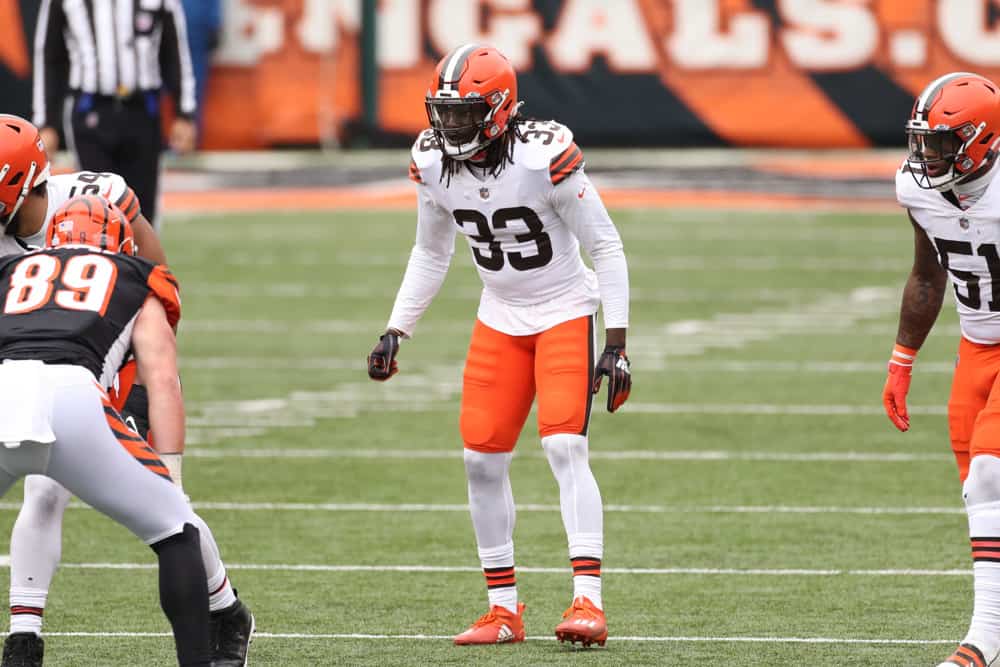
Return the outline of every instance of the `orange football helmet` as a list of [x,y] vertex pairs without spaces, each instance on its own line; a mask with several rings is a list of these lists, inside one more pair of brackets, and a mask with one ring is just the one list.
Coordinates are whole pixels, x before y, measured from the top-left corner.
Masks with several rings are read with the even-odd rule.
[[432,128],[444,153],[453,159],[464,160],[477,154],[506,131],[519,109],[516,74],[508,59],[495,48],[474,44],[466,44],[456,48],[439,61],[426,95],[426,110]]
[[47,181],[50,174],[50,166],[47,154],[37,128],[27,120],[14,115],[0,114],[0,225],[5,226],[13,219],[30,191],[35,187]]
[[909,147],[908,167],[920,188],[944,190],[981,168],[997,155],[996,149],[1000,141],[1000,88],[990,80],[975,74],[964,72],[955,72],[940,77],[927,86],[915,102],[906,129]]
[[47,232],[46,247],[56,247],[67,245],[86,245],[112,252],[135,255],[137,250],[132,229],[124,214],[119,208],[102,197],[95,195],[81,195],[69,199],[54,213]]

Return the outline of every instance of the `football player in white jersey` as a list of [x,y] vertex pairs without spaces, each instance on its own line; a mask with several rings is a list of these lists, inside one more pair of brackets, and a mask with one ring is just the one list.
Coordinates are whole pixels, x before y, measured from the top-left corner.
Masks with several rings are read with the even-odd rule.
[[[44,245],[51,219],[56,210],[75,195],[98,195],[116,205],[124,213],[133,230],[138,254],[158,264],[166,264],[166,257],[155,231],[142,215],[138,198],[121,176],[109,173],[80,172],[51,176],[47,153],[35,125],[20,117],[0,113],[0,255],[21,254]],[[38,474],[25,477],[24,501],[12,531],[10,551],[11,574],[10,585],[11,630],[5,642],[2,666],[41,664],[43,644],[40,634],[47,594],[60,559],[62,517],[72,494],[54,480]],[[236,596],[216,551],[209,541],[203,542],[211,606],[216,665],[244,665],[252,627],[252,616]],[[143,437],[148,426],[144,390],[131,387],[135,372],[134,362],[129,362],[120,375],[129,379],[119,384],[113,407],[126,413],[134,403],[136,409],[129,420],[133,427],[138,420]],[[180,485],[182,451],[158,451],[176,484]],[[210,532],[202,521],[197,528]]]
[[897,338],[890,362],[882,400],[890,420],[902,432],[910,428],[906,402],[914,361],[939,312],[949,279],[953,286],[962,334],[948,407],[948,419],[951,443],[957,462],[967,510],[974,568],[974,609],[969,630],[957,650],[938,667],[983,667],[1000,664],[1000,431],[1000,203],[1000,170],[997,166],[997,151],[1000,146],[1000,89],[995,83],[975,74],[961,72],[944,75],[928,85],[916,101],[906,128],[910,153],[896,176],[897,199],[907,211],[915,234],[914,264],[904,287]]
[[[583,171],[584,159],[569,129],[557,123],[524,120],[519,114],[516,75],[508,60],[494,48],[467,43],[440,60],[425,99],[431,128],[417,136],[408,173],[418,187],[418,217],[415,243],[386,330],[368,359],[369,376],[384,381],[396,373],[399,339],[408,338],[442,284],[453,254],[456,232],[465,236],[484,286],[464,371],[460,423],[471,515],[488,591],[489,611],[454,639],[456,644],[488,644],[524,641],[525,633],[515,580],[513,535],[515,507],[508,477],[513,449],[537,395],[538,434],[560,491],[560,503],[574,577],[573,599],[555,633],[559,640],[603,645],[607,637],[600,576],[603,542],[602,498],[588,462],[588,426],[592,396],[608,375],[607,409],[613,413],[627,399],[631,385],[629,362],[625,352],[629,307],[628,270],[620,237],[592,183]],[[603,303],[606,345],[595,368],[594,317]],[[580,258],[581,243],[593,262],[593,271]]]

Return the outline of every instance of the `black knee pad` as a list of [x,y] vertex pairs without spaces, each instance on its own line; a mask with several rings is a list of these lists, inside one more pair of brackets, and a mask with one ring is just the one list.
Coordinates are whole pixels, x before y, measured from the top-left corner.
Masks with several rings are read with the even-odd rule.
[[200,554],[200,534],[197,527],[189,523],[185,523],[181,532],[177,533],[155,543],[149,546],[160,556],[166,551],[178,548],[183,548],[193,543],[198,549]]

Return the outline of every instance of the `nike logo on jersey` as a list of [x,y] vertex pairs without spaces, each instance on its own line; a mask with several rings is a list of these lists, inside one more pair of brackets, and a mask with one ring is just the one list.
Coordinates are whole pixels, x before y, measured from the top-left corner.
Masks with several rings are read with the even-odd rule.
[[586,186],[584,186],[577,195],[578,199],[583,199],[585,195],[586,190]]

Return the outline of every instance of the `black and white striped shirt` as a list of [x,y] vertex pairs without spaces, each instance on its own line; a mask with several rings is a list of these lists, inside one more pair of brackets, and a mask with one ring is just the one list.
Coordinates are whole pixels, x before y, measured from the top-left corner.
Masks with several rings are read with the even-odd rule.
[[176,95],[179,115],[192,118],[196,107],[194,78],[181,0],[41,0],[34,46],[33,121],[39,127],[60,125],[64,100],[69,92],[126,98],[138,93],[158,91],[164,86]]

